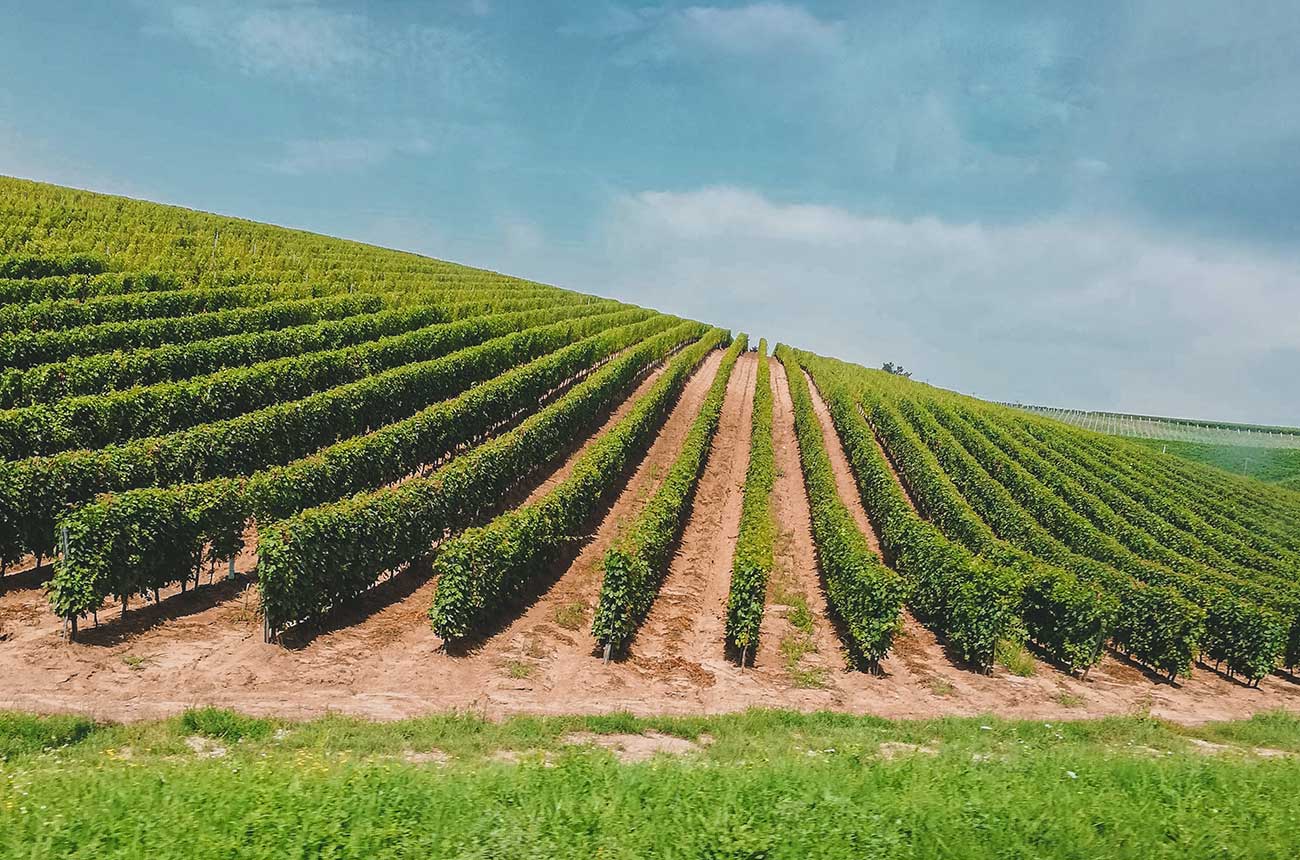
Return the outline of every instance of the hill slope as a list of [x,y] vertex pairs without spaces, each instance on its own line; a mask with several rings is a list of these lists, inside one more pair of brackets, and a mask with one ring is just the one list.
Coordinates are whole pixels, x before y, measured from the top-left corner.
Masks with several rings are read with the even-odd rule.
[[[1300,661],[1300,495],[1119,440],[784,346],[752,357],[746,336],[622,303],[427,258],[250,222],[12,179],[0,179],[0,563],[0,633],[10,635],[0,692],[16,701],[168,710],[172,686],[261,708],[334,708],[342,682],[388,717],[491,699],[503,710],[733,710],[758,702],[922,714],[1046,707],[1065,683],[1105,713],[1132,709],[1153,676],[1182,677],[1185,714],[1223,707],[1237,677],[1267,689],[1242,708],[1296,704],[1297,687],[1271,673]],[[147,646],[171,671],[107,671]],[[1020,684],[1034,684],[1040,696],[1027,707]],[[950,706],[932,690],[959,690]],[[60,687],[71,670],[84,686]]]

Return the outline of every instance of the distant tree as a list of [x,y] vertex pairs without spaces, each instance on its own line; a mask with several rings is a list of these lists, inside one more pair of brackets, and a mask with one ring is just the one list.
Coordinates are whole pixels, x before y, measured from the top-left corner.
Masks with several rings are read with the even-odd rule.
[[897,365],[892,362],[887,361],[882,365],[881,369],[888,373],[906,378],[910,378],[912,374],[908,371],[900,364]]

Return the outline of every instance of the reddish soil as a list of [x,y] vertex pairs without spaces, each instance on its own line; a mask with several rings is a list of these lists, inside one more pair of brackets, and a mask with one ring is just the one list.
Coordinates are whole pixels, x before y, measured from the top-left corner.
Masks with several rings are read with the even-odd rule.
[[[716,713],[756,706],[838,710],[892,717],[993,714],[1011,717],[1061,719],[1141,712],[1192,724],[1283,707],[1300,713],[1300,684],[1274,675],[1252,690],[1202,667],[1176,688],[1157,681],[1119,657],[1107,656],[1082,682],[1041,661],[1032,677],[1016,677],[1000,668],[985,677],[952,662],[932,633],[907,615],[881,678],[848,670],[820,585],[783,367],[772,364],[777,475],[774,496],[779,538],[766,618],[753,666],[741,669],[723,654],[722,619],[746,462],[755,357],[742,357],[729,383],[725,411],[681,543],[657,601],[625,659],[602,665],[588,630],[604,551],[657,486],[683,441],[721,358],[716,352],[692,379],[654,444],[581,552],[545,593],[466,656],[446,654],[425,617],[435,586],[423,568],[387,580],[317,634],[286,646],[263,644],[255,590],[246,576],[186,593],[166,592],[162,604],[134,604],[123,622],[118,607],[106,608],[77,644],[64,642],[35,577],[0,582],[0,708],[79,713],[125,721],[173,714],[187,707],[214,703],[251,713],[306,717],[338,712],[388,719],[449,710],[471,710],[494,717],[515,713]],[[826,436],[844,500],[869,527],[834,433]],[[534,496],[566,474],[567,462],[533,489]],[[256,560],[246,552],[237,568],[246,575]],[[806,601],[806,618],[793,606]]]
[[717,433],[693,501],[691,513],[658,597],[631,646],[631,661],[652,675],[661,674],[669,687],[668,696],[676,698],[692,695],[692,686],[714,687],[716,673],[730,667],[718,645],[723,641],[726,602],[729,591],[732,559],[739,528],[748,455],[757,355],[745,354],[738,361],[730,377]]

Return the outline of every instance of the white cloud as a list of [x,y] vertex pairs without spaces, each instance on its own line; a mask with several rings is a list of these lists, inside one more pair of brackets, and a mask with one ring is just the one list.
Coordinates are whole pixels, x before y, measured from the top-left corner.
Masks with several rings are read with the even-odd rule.
[[702,46],[736,54],[763,54],[791,50],[825,53],[838,49],[842,36],[839,25],[823,21],[800,6],[777,2],[763,2],[734,8],[697,6],[688,8],[672,17],[671,25],[682,39]]
[[304,80],[318,80],[340,70],[365,66],[374,61],[367,19],[360,15],[327,9],[310,3],[290,2],[268,5],[238,3],[233,5],[211,4],[174,6],[167,10],[164,28],[200,47],[233,62],[241,71],[252,74],[284,74]]
[[1130,222],[1063,217],[1031,223],[1001,225],[873,216],[829,205],[779,202],[747,188],[713,187],[681,192],[650,191],[620,196],[588,247],[577,252],[554,243],[502,250],[466,249],[462,256],[494,267],[711,321],[871,365],[892,359],[916,368],[927,381],[985,396],[1074,406],[1295,423],[1300,384],[1291,371],[1300,361],[1300,260],[1254,249],[1162,234]]
[[827,55],[837,53],[842,46],[844,35],[841,23],[820,19],[800,5],[782,2],[760,2],[735,7],[693,6],[678,10],[652,6],[630,8],[613,4],[584,12],[582,17],[559,29],[561,33],[627,42],[618,59],[625,64],[646,61],[665,62],[682,57],[706,59],[719,55],[751,58],[799,55]]
[[[239,0],[229,3],[148,6],[148,32],[180,38],[247,75],[276,77],[305,83],[327,85],[336,93],[372,84],[383,88],[385,97],[409,99],[426,109],[430,97],[439,103],[482,108],[486,90],[503,75],[499,63],[470,35],[454,28],[431,24],[399,24],[317,4],[314,0]],[[469,13],[487,13],[491,8],[481,3],[465,7]]]

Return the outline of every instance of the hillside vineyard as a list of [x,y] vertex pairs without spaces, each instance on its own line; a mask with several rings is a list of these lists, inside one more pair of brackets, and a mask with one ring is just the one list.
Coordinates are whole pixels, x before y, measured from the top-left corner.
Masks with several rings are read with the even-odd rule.
[[[687,544],[707,543],[699,564],[718,571],[707,623],[673,635],[744,668],[764,638],[780,556],[782,492],[802,486],[824,610],[852,667],[878,673],[908,615],[927,627],[973,672],[989,671],[1001,646],[1026,644],[1063,672],[1084,675],[1111,651],[1172,680],[1200,665],[1252,683],[1300,663],[1300,494],[1181,459],[1152,448],[781,345],[767,358],[767,342],[649,309],[419,256],[246,221],[12,179],[0,180],[0,580],[39,586],[68,639],[127,620],[133,610],[236,579],[255,584],[257,617],[267,642],[322,623],[388,581],[416,575],[433,586],[413,623],[427,625],[448,648],[487,639],[551,594],[560,626],[585,633],[593,665],[625,655],[663,606]],[[711,462],[737,456],[737,489],[726,529],[697,519]],[[788,393],[799,483],[782,483],[774,457],[774,392]]]

